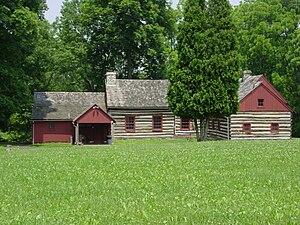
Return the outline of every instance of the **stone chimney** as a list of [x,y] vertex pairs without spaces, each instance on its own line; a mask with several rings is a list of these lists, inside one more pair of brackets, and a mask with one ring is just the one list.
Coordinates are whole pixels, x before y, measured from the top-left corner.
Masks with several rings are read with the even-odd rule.
[[109,86],[115,86],[116,84],[116,73],[114,72],[107,72],[106,75],[106,85]]
[[246,79],[252,75],[252,71],[248,70],[245,70],[243,73],[242,82],[246,80]]

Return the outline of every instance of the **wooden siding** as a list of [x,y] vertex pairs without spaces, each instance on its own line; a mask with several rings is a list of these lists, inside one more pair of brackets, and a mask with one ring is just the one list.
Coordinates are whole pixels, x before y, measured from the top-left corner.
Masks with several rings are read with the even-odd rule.
[[266,77],[263,76],[259,79],[262,83],[263,81],[264,86],[268,89],[277,97],[283,102],[287,102],[286,101],[284,98],[275,88],[266,78]]
[[[230,139],[234,140],[243,139],[291,139],[291,113],[287,112],[240,112],[229,117],[219,118],[214,121],[218,121],[219,121],[219,127],[217,122],[215,122],[214,129],[211,121],[209,122],[208,137],[209,139],[218,140],[226,140]],[[193,120],[191,122],[189,131],[180,130],[180,118],[173,115],[172,112],[165,110],[110,110],[109,114],[115,119],[116,123],[112,132],[115,138],[119,139],[134,138],[161,138],[184,137],[196,137]],[[161,132],[155,132],[152,128],[152,114],[162,114],[163,118],[163,128]],[[135,132],[126,132],[125,127],[125,115],[135,115]],[[251,123],[251,134],[246,134],[243,130],[243,123]],[[279,123],[279,133],[271,133],[271,123]]]
[[[232,140],[245,139],[291,139],[291,112],[239,112],[239,113],[231,115],[230,122],[231,120],[230,135]],[[243,123],[251,123],[251,133],[247,134],[242,131],[243,127]],[[279,123],[279,133],[271,133],[271,123]]]
[[[109,110],[109,115],[114,119],[116,123],[114,126],[114,130],[113,132],[114,138],[119,138],[123,139],[128,138],[163,138],[174,137],[174,116],[171,111],[165,110]],[[135,115],[135,132],[126,132],[125,127],[125,115]],[[162,114],[162,131],[153,131],[152,122],[152,114]]]
[[[262,84],[258,87],[251,93],[243,99],[240,103],[240,112],[258,111],[265,112],[273,111],[275,112],[279,111],[280,112],[289,112],[290,110],[287,104],[284,103],[277,95],[272,92]],[[264,105],[262,106],[258,106],[258,99],[263,99]]]
[[102,109],[94,107],[91,108],[85,112],[78,118],[76,120],[77,123],[104,123],[109,124],[113,121],[112,120],[107,113],[102,110]]
[[[223,117],[225,118],[219,118],[212,120],[209,121],[208,134],[208,139],[217,140],[229,140],[229,133],[230,121],[228,117]],[[214,123],[215,125],[212,124]]]
[[194,124],[193,120],[190,120],[190,130],[181,130],[180,127],[181,122],[181,118],[176,116],[175,119],[175,136],[178,137],[195,137],[195,133]]
[[34,121],[33,124],[32,134],[33,138],[33,143],[57,142],[71,142],[71,140],[74,136],[74,128],[71,121],[51,121],[53,127],[49,129],[49,121]]

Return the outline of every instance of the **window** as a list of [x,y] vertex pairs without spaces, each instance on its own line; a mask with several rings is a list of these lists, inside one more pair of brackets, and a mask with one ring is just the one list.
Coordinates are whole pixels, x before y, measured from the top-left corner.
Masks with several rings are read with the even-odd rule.
[[220,120],[216,119],[217,120],[212,120],[212,129],[215,130],[220,130]]
[[152,118],[152,127],[153,131],[162,131],[162,115],[153,115]]
[[126,115],[125,118],[125,130],[128,132],[135,132],[135,115]]
[[187,119],[182,118],[180,121],[180,130],[190,130],[190,121],[191,120]]
[[48,122],[48,129],[51,130],[55,129],[55,123],[51,121],[52,122]]
[[278,133],[279,131],[279,123],[271,123],[271,133]]
[[264,105],[264,99],[258,99],[258,107],[263,107]]
[[247,133],[245,134],[250,134],[251,132],[251,123],[243,123],[243,132]]

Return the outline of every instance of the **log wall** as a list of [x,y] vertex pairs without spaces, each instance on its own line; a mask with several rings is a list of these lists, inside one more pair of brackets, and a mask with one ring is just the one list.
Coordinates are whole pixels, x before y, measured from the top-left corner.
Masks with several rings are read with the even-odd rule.
[[176,115],[175,120],[175,136],[178,137],[195,137],[196,135],[195,129],[194,126],[194,121],[192,120],[190,120],[190,130],[181,130],[180,127],[181,121],[180,117],[177,117]]
[[[116,122],[114,126],[114,130],[113,132],[114,138],[120,139],[135,138],[169,138],[174,137],[175,128],[174,123],[175,125],[175,118],[172,112],[168,110],[109,110],[109,113]],[[162,114],[162,131],[152,131],[152,114]],[[125,129],[125,115],[135,115],[135,132],[127,132]]]
[[230,119],[227,117],[222,117],[224,118],[220,118],[214,119],[209,121],[208,134],[208,139],[215,140],[229,140],[230,138],[229,131],[230,123]]
[[[208,138],[214,140],[222,140],[257,139],[291,139],[291,113],[287,112],[239,112],[228,117],[220,118],[209,121]],[[110,110],[109,114],[115,119],[116,123],[112,132],[114,137],[118,139],[137,138],[161,138],[184,137],[196,137],[193,120],[190,123],[190,130],[184,131],[180,129],[180,118],[173,115],[173,113],[167,110]],[[162,114],[163,124],[162,131],[153,131],[152,126],[152,114]],[[135,132],[127,132],[125,129],[125,115],[135,115]],[[271,123],[279,123],[279,133],[271,133]],[[251,133],[247,133],[243,132],[243,123],[251,123]],[[213,121],[215,124],[213,127]]]
[[[231,115],[230,122],[231,120],[230,135],[232,140],[247,139],[291,139],[291,112],[239,112],[236,114]],[[248,134],[242,131],[243,127],[243,123],[251,123],[251,133]],[[279,123],[279,133],[271,133],[271,123]]]
[[[72,124],[72,121],[34,121],[32,128],[33,145],[35,143],[57,142],[65,142],[70,143],[72,139],[74,136],[74,128]],[[49,122],[53,122],[53,127],[49,129]]]

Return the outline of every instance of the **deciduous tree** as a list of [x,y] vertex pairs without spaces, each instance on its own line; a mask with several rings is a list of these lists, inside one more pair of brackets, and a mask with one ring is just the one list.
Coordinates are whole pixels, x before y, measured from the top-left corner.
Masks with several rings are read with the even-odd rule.
[[31,105],[32,93],[31,85],[29,85],[32,79],[31,74],[27,72],[28,58],[34,51],[36,42],[38,35],[38,29],[39,21],[43,19],[43,12],[46,6],[44,0],[27,1],[13,0],[11,1],[2,1],[0,4],[0,83],[0,128],[3,132],[8,130],[11,119],[15,120],[14,114],[23,114],[23,112],[27,112]]
[[300,135],[300,124],[297,125],[299,114],[298,102],[299,96],[299,92],[298,88],[300,84],[298,66],[297,66],[299,55],[297,50],[299,47],[298,43],[299,39],[300,6],[300,2],[296,0],[245,0],[243,3],[236,7],[234,13],[235,23],[239,32],[238,35],[239,51],[242,57],[242,64],[243,68],[252,70],[256,74],[262,74],[266,75],[270,82],[281,92],[291,105],[295,112],[294,116],[293,125],[294,134]]
[[147,78],[154,79],[166,77],[168,54],[171,41],[174,35],[174,28],[175,18],[174,11],[168,2],[164,0],[159,2],[151,0],[125,0],[103,1],[87,0],[83,1],[77,0],[73,0],[64,3],[61,19],[58,24],[59,30],[58,34],[65,47],[69,49],[75,61],[78,60],[77,66],[82,68],[79,78],[83,79],[86,90],[103,90],[105,74],[108,70],[117,70],[122,78]]

